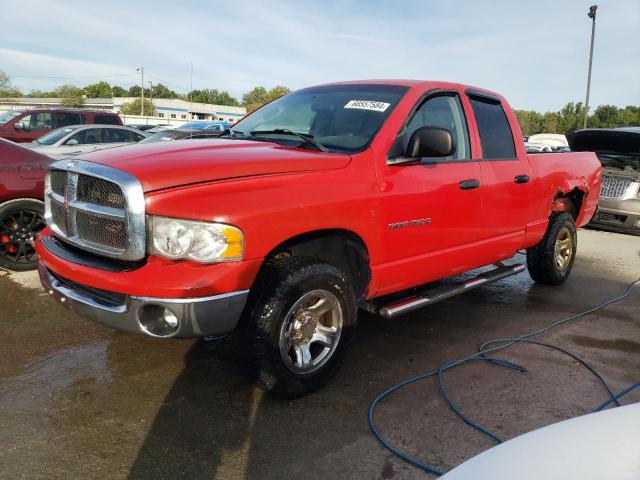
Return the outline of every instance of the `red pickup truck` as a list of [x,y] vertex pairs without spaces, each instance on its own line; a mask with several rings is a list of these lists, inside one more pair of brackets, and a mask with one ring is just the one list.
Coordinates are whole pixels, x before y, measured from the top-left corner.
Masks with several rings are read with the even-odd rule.
[[[328,381],[344,359],[354,335],[358,307],[374,310],[389,318],[519,272],[526,266],[501,263],[526,248],[528,269],[534,281],[557,286],[570,275],[576,252],[576,228],[586,224],[596,212],[602,172],[596,156],[588,152],[526,155],[519,124],[505,99],[494,92],[452,83],[396,80],[339,83],[303,89],[279,98],[241,120],[218,139],[142,145],[84,155],[81,159],[53,163],[45,181],[45,216],[48,226],[36,241],[41,279],[47,291],[74,311],[109,327],[164,338],[219,336],[235,331],[248,372],[259,387],[283,396],[304,395]],[[475,277],[433,288],[427,283],[494,264]]]

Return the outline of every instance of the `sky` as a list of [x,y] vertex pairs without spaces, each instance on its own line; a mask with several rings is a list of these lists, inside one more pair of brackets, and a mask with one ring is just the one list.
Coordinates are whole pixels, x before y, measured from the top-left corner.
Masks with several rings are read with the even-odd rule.
[[[191,88],[190,67],[193,63],[192,88],[218,88],[238,97],[255,86],[285,85],[293,89],[333,81],[380,78],[405,78],[453,81],[492,89],[506,96],[514,108],[542,111],[557,110],[570,101],[585,101],[591,21],[586,15],[593,0],[482,1],[444,0],[347,1],[329,0],[210,1],[118,0],[102,1],[0,0],[0,69],[11,76],[13,84],[26,92],[32,89],[50,89],[65,82],[81,86],[101,80],[127,87],[140,82],[136,67],[144,66],[146,84],[160,81],[182,94]],[[640,0],[601,0],[598,7],[590,105],[640,105]]]

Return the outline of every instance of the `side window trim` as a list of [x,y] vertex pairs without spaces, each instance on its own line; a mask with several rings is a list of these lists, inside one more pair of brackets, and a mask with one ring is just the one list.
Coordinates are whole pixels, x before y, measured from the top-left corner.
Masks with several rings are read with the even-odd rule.
[[396,134],[396,138],[387,153],[387,165],[394,165],[392,159],[400,158],[403,154],[398,154],[393,150],[398,150],[401,138],[406,132],[406,130],[411,120],[424,103],[433,98],[441,96],[450,96],[457,97],[459,104],[464,128],[466,128],[468,145],[468,158],[456,160],[452,159],[442,160],[435,158],[416,162],[415,165],[430,165],[444,163],[463,163],[478,162],[473,157],[471,137],[471,130],[460,92],[454,89],[447,89],[435,88],[427,91],[418,98]]

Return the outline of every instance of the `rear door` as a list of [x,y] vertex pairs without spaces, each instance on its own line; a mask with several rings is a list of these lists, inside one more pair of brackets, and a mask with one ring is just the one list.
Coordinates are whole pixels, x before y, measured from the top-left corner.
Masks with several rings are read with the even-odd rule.
[[528,218],[532,180],[530,167],[523,148],[516,148],[512,126],[506,112],[510,112],[509,106],[503,106],[500,98],[478,92],[467,92],[469,101],[474,112],[476,128],[475,134],[479,136],[482,152],[481,168],[482,172],[482,228],[479,232],[479,239],[487,242],[487,246],[499,252],[517,250],[522,243]]

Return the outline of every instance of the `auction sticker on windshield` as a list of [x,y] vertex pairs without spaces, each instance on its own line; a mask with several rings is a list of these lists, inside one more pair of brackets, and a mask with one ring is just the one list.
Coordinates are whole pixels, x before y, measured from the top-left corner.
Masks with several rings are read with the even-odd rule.
[[391,105],[388,103],[375,101],[365,100],[351,100],[343,107],[346,109],[360,109],[371,110],[376,111],[383,112]]

